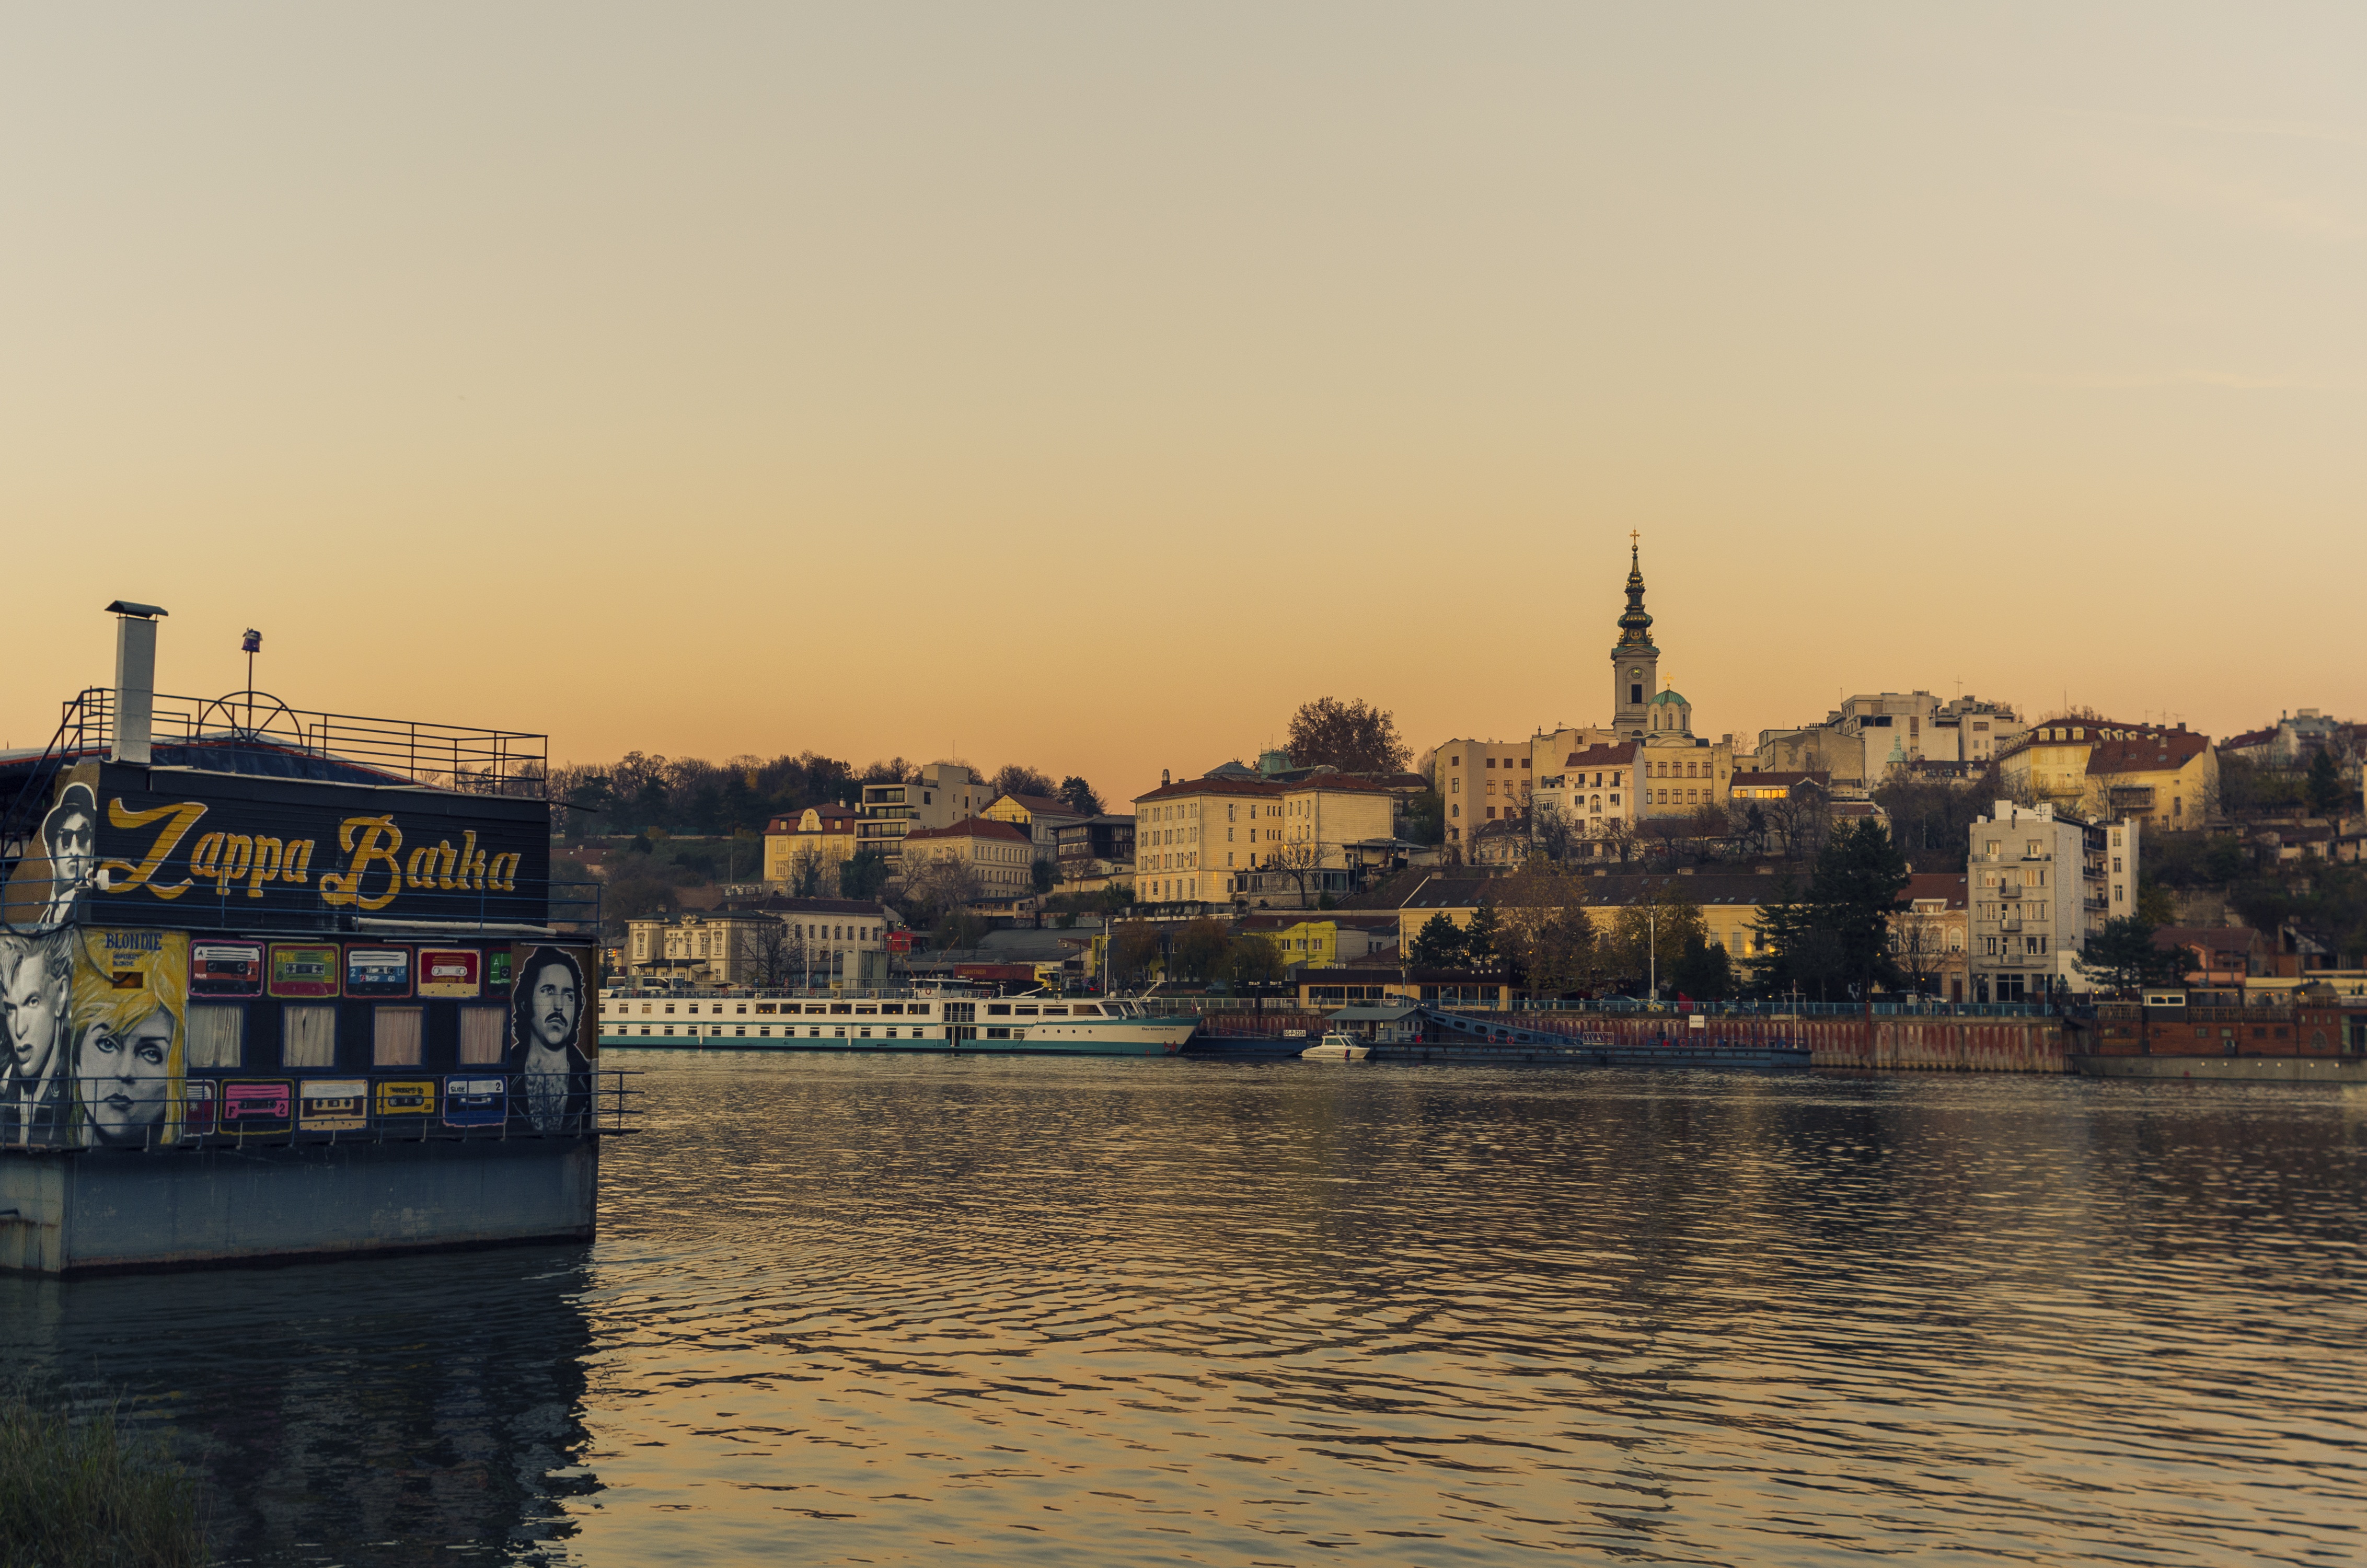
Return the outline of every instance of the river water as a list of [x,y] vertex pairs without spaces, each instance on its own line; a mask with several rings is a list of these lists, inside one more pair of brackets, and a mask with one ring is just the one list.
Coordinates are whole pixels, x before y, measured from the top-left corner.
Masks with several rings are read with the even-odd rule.
[[1999,1077],[1772,1075],[1436,1067],[615,1053],[608,1063],[646,1070],[647,1131],[608,1144],[596,1244],[73,1284],[0,1278],[11,1368],[72,1392],[112,1391],[204,1466],[231,1561],[301,1562],[1460,1564],[1603,1559],[1633,1563],[2319,1563],[2367,1557],[2367,1097],[2339,1091]]

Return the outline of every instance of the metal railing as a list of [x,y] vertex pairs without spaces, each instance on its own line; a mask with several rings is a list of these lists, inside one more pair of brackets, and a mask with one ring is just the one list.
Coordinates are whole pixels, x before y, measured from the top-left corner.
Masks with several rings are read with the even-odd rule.
[[[271,695],[246,690],[211,699],[157,693],[153,699],[151,746],[159,760],[204,765],[207,751],[277,755],[301,778],[381,775],[387,780],[464,792],[546,799],[548,737],[533,733],[294,709]],[[39,765],[31,768],[0,822],[0,835],[21,836],[28,801],[47,801],[48,783],[64,759],[108,752],[116,741],[117,692],[111,687],[87,687],[62,704],[61,721]]]
[[45,1097],[0,1105],[0,1153],[115,1151],[148,1153],[300,1143],[383,1143],[571,1137],[633,1132],[640,1090],[628,1083],[638,1072],[600,1068],[556,1074],[461,1069],[394,1076],[382,1072],[305,1078],[295,1075],[189,1079],[181,1094],[142,1094],[120,1078],[60,1080]]

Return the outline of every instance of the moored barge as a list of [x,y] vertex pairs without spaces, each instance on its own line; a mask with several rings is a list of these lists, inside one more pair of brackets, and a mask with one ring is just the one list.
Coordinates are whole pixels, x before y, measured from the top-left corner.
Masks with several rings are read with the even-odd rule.
[[843,993],[781,990],[726,994],[614,988],[601,993],[598,1025],[603,1048],[917,1052],[976,1055],[1164,1056],[1177,1054],[1199,1024],[1196,1015],[1168,1013],[1135,998],[994,997],[955,988],[920,987]]
[[546,745],[539,735],[294,710],[257,691],[198,700],[153,691],[157,608],[118,602],[118,679],[69,699],[49,746],[0,759],[0,1015],[9,1050],[0,1057],[0,1268],[74,1274],[589,1237],[595,1225],[600,1139],[625,1130],[620,1075],[601,1070],[589,999],[596,984],[597,893],[551,886]]

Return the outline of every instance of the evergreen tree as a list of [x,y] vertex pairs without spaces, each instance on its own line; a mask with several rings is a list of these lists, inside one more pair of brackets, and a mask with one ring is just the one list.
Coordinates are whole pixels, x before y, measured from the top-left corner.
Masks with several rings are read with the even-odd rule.
[[1499,948],[1501,924],[1494,902],[1483,898],[1470,922],[1462,934],[1466,961],[1474,969],[1485,970],[1499,967],[1501,956]]
[[1884,827],[1873,820],[1863,820],[1837,830],[1818,856],[1809,891],[1812,926],[1828,934],[1838,957],[1840,976],[1858,986],[1861,998],[1877,986],[1895,987],[1900,979],[1889,950],[1890,919],[1910,878],[1905,858]]
[[1669,984],[1678,995],[1696,1001],[1711,1001],[1722,998],[1733,989],[1729,958],[1725,948],[1710,943],[1698,933],[1690,933],[1669,976]]
[[1445,914],[1433,915],[1417,933],[1409,949],[1409,958],[1415,966],[1427,969],[1452,969],[1459,966],[1465,955],[1464,933]]
[[2131,990],[2148,984],[2171,983],[2179,978],[2183,965],[2178,954],[2155,946],[2152,927],[2142,916],[2133,915],[2107,921],[2089,940],[2074,960],[2083,975],[2115,990]]
[[2339,767],[2329,750],[2321,748],[2315,755],[2307,771],[2306,789],[2313,810],[2320,816],[2337,816],[2349,801],[2350,792],[2345,787]]

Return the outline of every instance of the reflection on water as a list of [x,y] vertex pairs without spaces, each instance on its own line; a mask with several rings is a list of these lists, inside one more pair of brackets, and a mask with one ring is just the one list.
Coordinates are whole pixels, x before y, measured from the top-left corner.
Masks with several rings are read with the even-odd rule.
[[71,1398],[123,1399],[133,1418],[161,1421],[215,1483],[210,1499],[218,1548],[232,1562],[407,1563],[448,1546],[515,1546],[520,1561],[545,1561],[544,1547],[571,1534],[563,1501],[591,1488],[573,1466],[583,1447],[586,1249],[579,1245],[306,1267],[54,1283],[0,1274],[0,1301],[17,1368]]
[[2361,1097],[2300,1090],[1915,1076],[1812,1079],[1433,1068],[650,1055],[651,1131],[609,1145],[600,1242],[584,1248],[78,1285],[0,1284],[24,1344],[64,1376],[130,1391],[204,1446],[243,1552],[269,1561],[402,1562],[459,1541],[583,1562],[1522,1562],[1542,1551],[1648,1562],[2319,1562],[2360,1554],[2367,1296],[2361,1276]]

